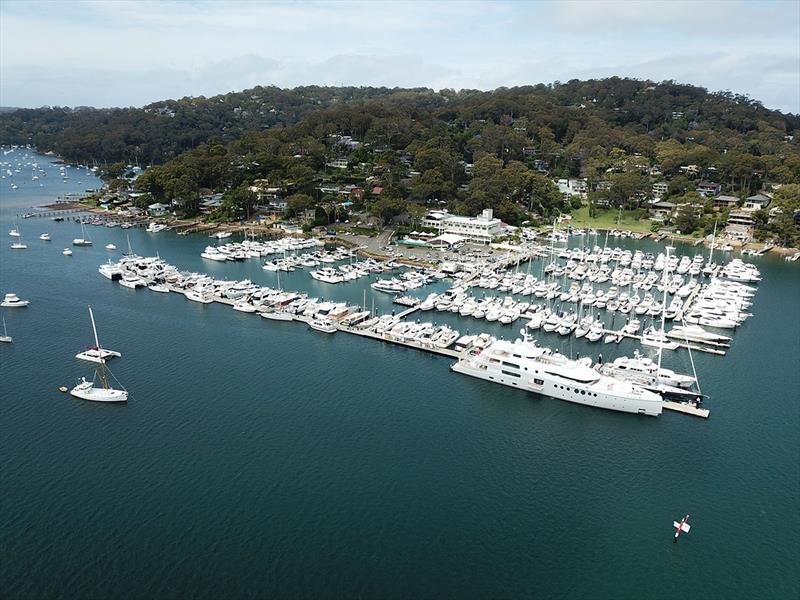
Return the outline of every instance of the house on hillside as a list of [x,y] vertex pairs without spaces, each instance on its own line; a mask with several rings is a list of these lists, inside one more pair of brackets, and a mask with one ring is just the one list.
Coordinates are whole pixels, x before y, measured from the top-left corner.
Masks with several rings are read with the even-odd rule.
[[155,217],[161,217],[169,213],[170,205],[161,203],[154,203],[149,205],[148,206],[147,211],[150,216]]
[[713,182],[701,181],[696,188],[697,193],[707,198],[716,196],[720,194],[721,190],[721,184]]
[[764,192],[760,192],[747,198],[746,198],[743,209],[753,211],[767,208],[772,200],[772,196]]
[[334,168],[343,169],[348,169],[348,159],[344,158],[336,158],[330,160],[326,162],[326,165]]
[[661,198],[665,197],[668,193],[669,189],[669,184],[665,181],[653,183],[652,190],[653,196],[657,198]]
[[215,194],[210,194],[205,196],[201,196],[200,203],[200,209],[202,213],[206,214],[210,213],[215,209],[219,207],[222,203],[223,193],[217,193]]
[[721,195],[714,197],[713,202],[716,209],[732,208],[736,206],[739,200],[737,197],[728,195]]
[[588,189],[588,185],[586,179],[576,179],[557,179],[556,184],[563,196],[567,199],[571,198],[574,195],[584,197]]
[[652,220],[663,221],[670,217],[676,209],[676,204],[668,201],[658,201],[650,204],[649,209],[649,215]]

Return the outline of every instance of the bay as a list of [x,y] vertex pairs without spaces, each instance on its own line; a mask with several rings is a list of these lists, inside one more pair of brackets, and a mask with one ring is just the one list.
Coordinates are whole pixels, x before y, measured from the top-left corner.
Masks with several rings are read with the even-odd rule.
[[[694,355],[711,418],[706,421],[668,412],[655,419],[608,412],[530,395],[449,372],[451,360],[344,334],[318,334],[297,323],[268,322],[223,306],[194,304],[177,295],[128,290],[98,275],[97,266],[116,254],[103,249],[110,242],[143,255],[157,254],[180,268],[274,285],[276,274],[263,271],[258,261],[218,264],[199,258],[208,237],[89,227],[94,246],[60,254],[80,232],[78,223],[35,218],[18,220],[29,249],[12,252],[7,234],[16,216],[63,193],[98,187],[98,180],[72,168],[65,184],[52,158],[38,156],[48,175],[35,181],[24,171],[0,182],[0,290],[31,300],[29,308],[3,311],[14,344],[0,346],[0,483],[2,487],[0,591],[7,598],[499,597],[658,598],[682,595],[707,598],[796,598],[800,493],[800,273],[796,265],[771,256],[756,259],[763,276],[748,322],[736,333],[728,356]],[[103,344],[124,354],[109,366],[132,394],[126,406],[107,406],[78,401],[57,391],[93,369],[72,357],[92,339],[86,305],[92,304]],[[360,303],[364,296],[382,312],[393,310],[389,297],[371,291],[366,280],[330,287],[299,270],[281,279],[285,288]],[[612,348],[540,334],[541,343],[580,354],[631,354],[635,346],[629,341]],[[430,312],[421,318],[512,338],[519,329]],[[671,522],[691,512],[692,532],[672,545]],[[668,357],[667,365],[688,371],[688,359],[682,354]],[[629,248],[658,249],[646,240],[624,242]],[[2,159],[20,159],[28,151],[17,150]],[[48,230],[53,242],[37,239]]]

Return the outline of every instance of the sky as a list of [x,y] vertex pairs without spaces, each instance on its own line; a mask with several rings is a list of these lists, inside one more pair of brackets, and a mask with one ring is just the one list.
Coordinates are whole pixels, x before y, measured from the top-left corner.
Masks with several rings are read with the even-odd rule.
[[0,106],[34,107],[43,105],[138,106],[163,99],[224,93],[261,85],[288,87],[311,84],[484,89],[613,76],[675,81],[748,95],[771,108],[800,114],[800,0],[699,1],[596,0],[553,2],[496,1],[490,2],[410,2],[379,0],[360,2],[84,1],[0,0]]

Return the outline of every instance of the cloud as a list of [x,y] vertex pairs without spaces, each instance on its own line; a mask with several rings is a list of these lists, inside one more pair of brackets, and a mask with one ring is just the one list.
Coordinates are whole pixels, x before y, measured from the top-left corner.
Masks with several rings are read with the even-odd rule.
[[169,97],[208,95],[260,85],[334,84],[443,87],[491,89],[495,87],[614,75],[676,80],[750,95],[769,106],[800,113],[800,2],[635,2],[631,1],[541,2],[129,2],[23,2],[0,1],[0,103],[27,106],[50,104],[137,105]]

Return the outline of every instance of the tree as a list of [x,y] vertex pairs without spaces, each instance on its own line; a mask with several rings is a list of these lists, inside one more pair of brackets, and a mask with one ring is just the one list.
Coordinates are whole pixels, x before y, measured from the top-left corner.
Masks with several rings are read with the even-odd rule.
[[691,234],[703,224],[702,213],[702,207],[698,206],[697,201],[698,195],[694,193],[690,193],[681,198],[682,202],[678,204],[674,220],[674,224],[677,230],[684,234]]
[[223,196],[221,207],[221,212],[231,218],[235,218],[244,215],[248,221],[251,217],[252,212],[257,202],[258,198],[257,194],[250,190],[247,185],[243,184],[233,189],[226,191]]
[[126,170],[126,165],[122,162],[116,162],[106,166],[102,171],[102,175],[104,179],[115,179],[120,177],[124,174]]
[[369,210],[370,214],[379,217],[384,225],[390,224],[393,219],[406,211],[407,207],[406,201],[401,199],[381,196],[369,206]]
[[306,210],[310,209],[314,204],[313,199],[308,195],[300,193],[296,193],[286,197],[287,204],[286,213],[287,217],[295,217]]
[[449,200],[455,196],[455,190],[452,182],[445,180],[438,168],[427,170],[412,180],[410,187],[411,196],[416,199],[423,200],[428,200],[432,198],[442,200]]
[[425,207],[415,203],[408,203],[407,207],[407,211],[412,222],[415,227],[418,227],[421,222],[427,213],[427,209]]

